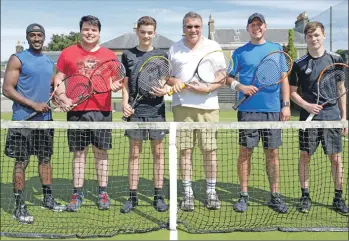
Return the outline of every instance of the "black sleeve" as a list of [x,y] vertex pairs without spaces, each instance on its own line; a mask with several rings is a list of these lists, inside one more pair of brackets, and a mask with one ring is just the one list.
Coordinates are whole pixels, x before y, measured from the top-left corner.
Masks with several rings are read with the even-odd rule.
[[294,62],[291,72],[289,80],[290,85],[293,86],[298,86],[298,87],[300,86],[299,79],[299,67],[296,62]]
[[126,52],[123,52],[121,58],[121,62],[124,66],[126,71],[126,75],[129,79],[130,75],[130,70],[128,65],[127,56]]

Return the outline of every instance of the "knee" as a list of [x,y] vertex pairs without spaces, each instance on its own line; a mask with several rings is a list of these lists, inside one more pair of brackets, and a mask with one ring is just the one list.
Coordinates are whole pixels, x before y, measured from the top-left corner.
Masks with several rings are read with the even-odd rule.
[[16,159],[15,164],[15,169],[21,169],[25,170],[29,163],[29,159]]

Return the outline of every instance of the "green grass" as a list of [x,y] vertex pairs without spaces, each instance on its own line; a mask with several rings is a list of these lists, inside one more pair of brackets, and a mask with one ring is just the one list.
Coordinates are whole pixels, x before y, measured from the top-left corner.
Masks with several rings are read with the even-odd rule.
[[[320,148],[314,157],[311,166],[311,190],[313,201],[312,211],[308,215],[300,214],[295,208],[299,195],[297,167],[298,155],[297,132],[293,131],[284,131],[284,143],[280,151],[281,172],[280,185],[281,193],[285,196],[291,210],[288,215],[278,215],[264,205],[269,198],[268,181],[265,174],[264,159],[261,148],[257,148],[253,155],[252,170],[249,188],[251,197],[249,211],[243,214],[238,214],[233,211],[232,204],[237,200],[239,188],[236,170],[237,151],[236,132],[226,131],[219,131],[218,169],[219,173],[217,187],[218,193],[222,202],[222,208],[217,211],[208,211],[203,205],[205,185],[205,178],[202,158],[200,152],[196,148],[193,158],[194,162],[193,173],[193,186],[196,197],[195,211],[191,213],[178,212],[178,218],[182,223],[179,227],[179,239],[211,239],[224,240],[263,239],[267,240],[280,239],[339,239],[344,240],[348,238],[348,233],[320,233],[252,232],[239,232],[216,234],[189,234],[198,230],[209,231],[228,231],[234,228],[263,227],[276,227],[282,225],[286,227],[323,227],[328,226],[347,227],[348,218],[335,213],[327,205],[331,203],[333,188],[330,173],[330,165]],[[128,142],[123,135],[123,131],[113,131],[113,148],[109,153],[109,193],[112,200],[112,208],[105,212],[98,211],[95,205],[97,184],[93,156],[90,150],[86,165],[85,186],[86,204],[76,213],[54,213],[40,208],[42,196],[40,181],[37,175],[37,162],[33,157],[28,167],[26,179],[26,194],[28,207],[31,213],[37,219],[33,225],[19,225],[10,217],[13,205],[12,192],[12,174],[13,160],[1,155],[1,232],[55,233],[63,235],[77,233],[83,236],[99,234],[109,234],[119,229],[132,233],[134,228],[146,231],[158,227],[168,221],[168,213],[158,213],[151,207],[152,195],[152,162],[149,143],[144,143],[141,165],[141,173],[139,189],[140,206],[130,214],[120,214],[119,209],[128,196],[127,186]],[[54,182],[54,194],[63,203],[67,203],[70,199],[72,184],[72,168],[71,164],[72,156],[67,147],[65,130],[56,130],[55,135],[55,152],[52,159]],[[119,234],[110,239],[130,240],[143,239],[168,239],[169,233],[166,229],[145,234]],[[221,121],[236,121],[236,113],[228,111],[220,113]],[[168,167],[165,167],[165,193],[168,198]],[[54,120],[65,120],[65,113],[54,112]],[[5,133],[1,133],[1,153],[3,153],[5,138]],[[11,119],[11,113],[1,113],[1,119]],[[113,113],[113,120],[118,121],[121,117],[121,113]],[[348,151],[344,157],[346,171],[348,168]],[[168,121],[173,120],[172,115],[168,112],[167,117]],[[347,179],[343,190],[348,190]],[[296,114],[292,119],[297,119]],[[168,152],[166,147],[166,157]]]

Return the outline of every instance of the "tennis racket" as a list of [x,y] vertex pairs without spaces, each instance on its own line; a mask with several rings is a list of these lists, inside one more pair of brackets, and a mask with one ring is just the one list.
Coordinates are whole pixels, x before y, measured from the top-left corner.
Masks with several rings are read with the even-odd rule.
[[[91,94],[93,90],[92,88],[92,84],[89,78],[83,75],[79,74],[75,74],[67,77],[57,84],[54,89],[51,93],[48,102],[47,100],[47,105],[51,107],[51,109],[56,109],[59,105],[59,99],[57,93],[58,88],[60,94],[66,94],[67,97],[72,100],[73,106],[77,105],[81,103],[87,99]],[[24,121],[29,120],[38,114],[43,112],[34,112],[23,119]]]
[[111,59],[113,60],[108,60],[103,62],[97,66],[93,72],[91,73],[90,77],[92,84],[93,90],[93,94],[105,93],[111,91],[111,85],[116,82],[122,82],[126,76],[126,72],[125,68],[122,63],[115,59]]
[[[253,79],[253,85],[258,88],[257,92],[265,88],[270,87],[277,85],[287,78],[291,71],[293,63],[291,57],[286,53],[282,51],[274,51],[265,56],[258,65],[255,71]],[[252,96],[248,95],[244,95],[233,107],[234,110],[237,110],[239,106]]]
[[[154,98],[154,96],[149,93],[153,87],[163,88],[167,83],[170,78],[171,70],[171,65],[169,61],[166,57],[162,56],[152,56],[147,59],[141,66],[138,73],[137,78],[137,94],[131,105],[132,109],[136,106],[138,102],[145,98]],[[123,116],[121,120],[127,121],[129,117]]]
[[[349,66],[345,64],[341,63],[335,63],[337,64],[332,64],[324,68],[321,72],[318,78],[316,85],[316,93],[314,93],[317,97],[316,104],[323,106],[330,104],[336,104],[337,100],[346,94],[348,91]],[[314,118],[315,114],[311,113],[305,121],[310,121]]]
[[[230,52],[225,52],[222,50],[215,50],[204,55],[200,60],[191,78],[180,86],[182,89],[186,88],[193,80],[197,80],[203,83],[209,84],[214,83],[225,83],[227,76],[231,72],[233,68],[233,64],[232,57]],[[174,95],[173,87],[168,93],[169,96]]]

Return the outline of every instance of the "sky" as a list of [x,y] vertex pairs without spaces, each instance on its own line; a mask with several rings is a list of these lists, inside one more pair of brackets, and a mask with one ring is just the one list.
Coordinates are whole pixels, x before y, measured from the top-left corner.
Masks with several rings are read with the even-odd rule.
[[329,27],[329,8],[333,5],[333,45],[334,51],[340,48],[348,49],[348,0],[343,1],[331,0],[314,0],[290,1],[276,0],[272,1],[226,0],[147,0],[104,0],[55,0],[1,0],[1,61],[7,60],[14,51],[18,40],[22,42],[24,49],[28,47],[25,37],[25,30],[28,25],[35,22],[43,25],[46,31],[46,46],[53,34],[67,34],[72,31],[78,32],[80,18],[85,15],[93,15],[98,17],[102,24],[101,43],[126,33],[132,32],[134,25],[140,17],[148,15],[153,17],[158,21],[157,33],[177,42],[182,36],[182,20],[184,15],[191,10],[197,12],[203,17],[204,27],[204,36],[207,36],[208,27],[207,23],[210,15],[215,19],[215,29],[232,29],[245,28],[248,17],[255,12],[263,13],[269,28],[284,28],[289,29],[293,28],[297,17],[301,12],[306,11],[310,19],[316,16],[316,20],[324,21],[325,27]]

